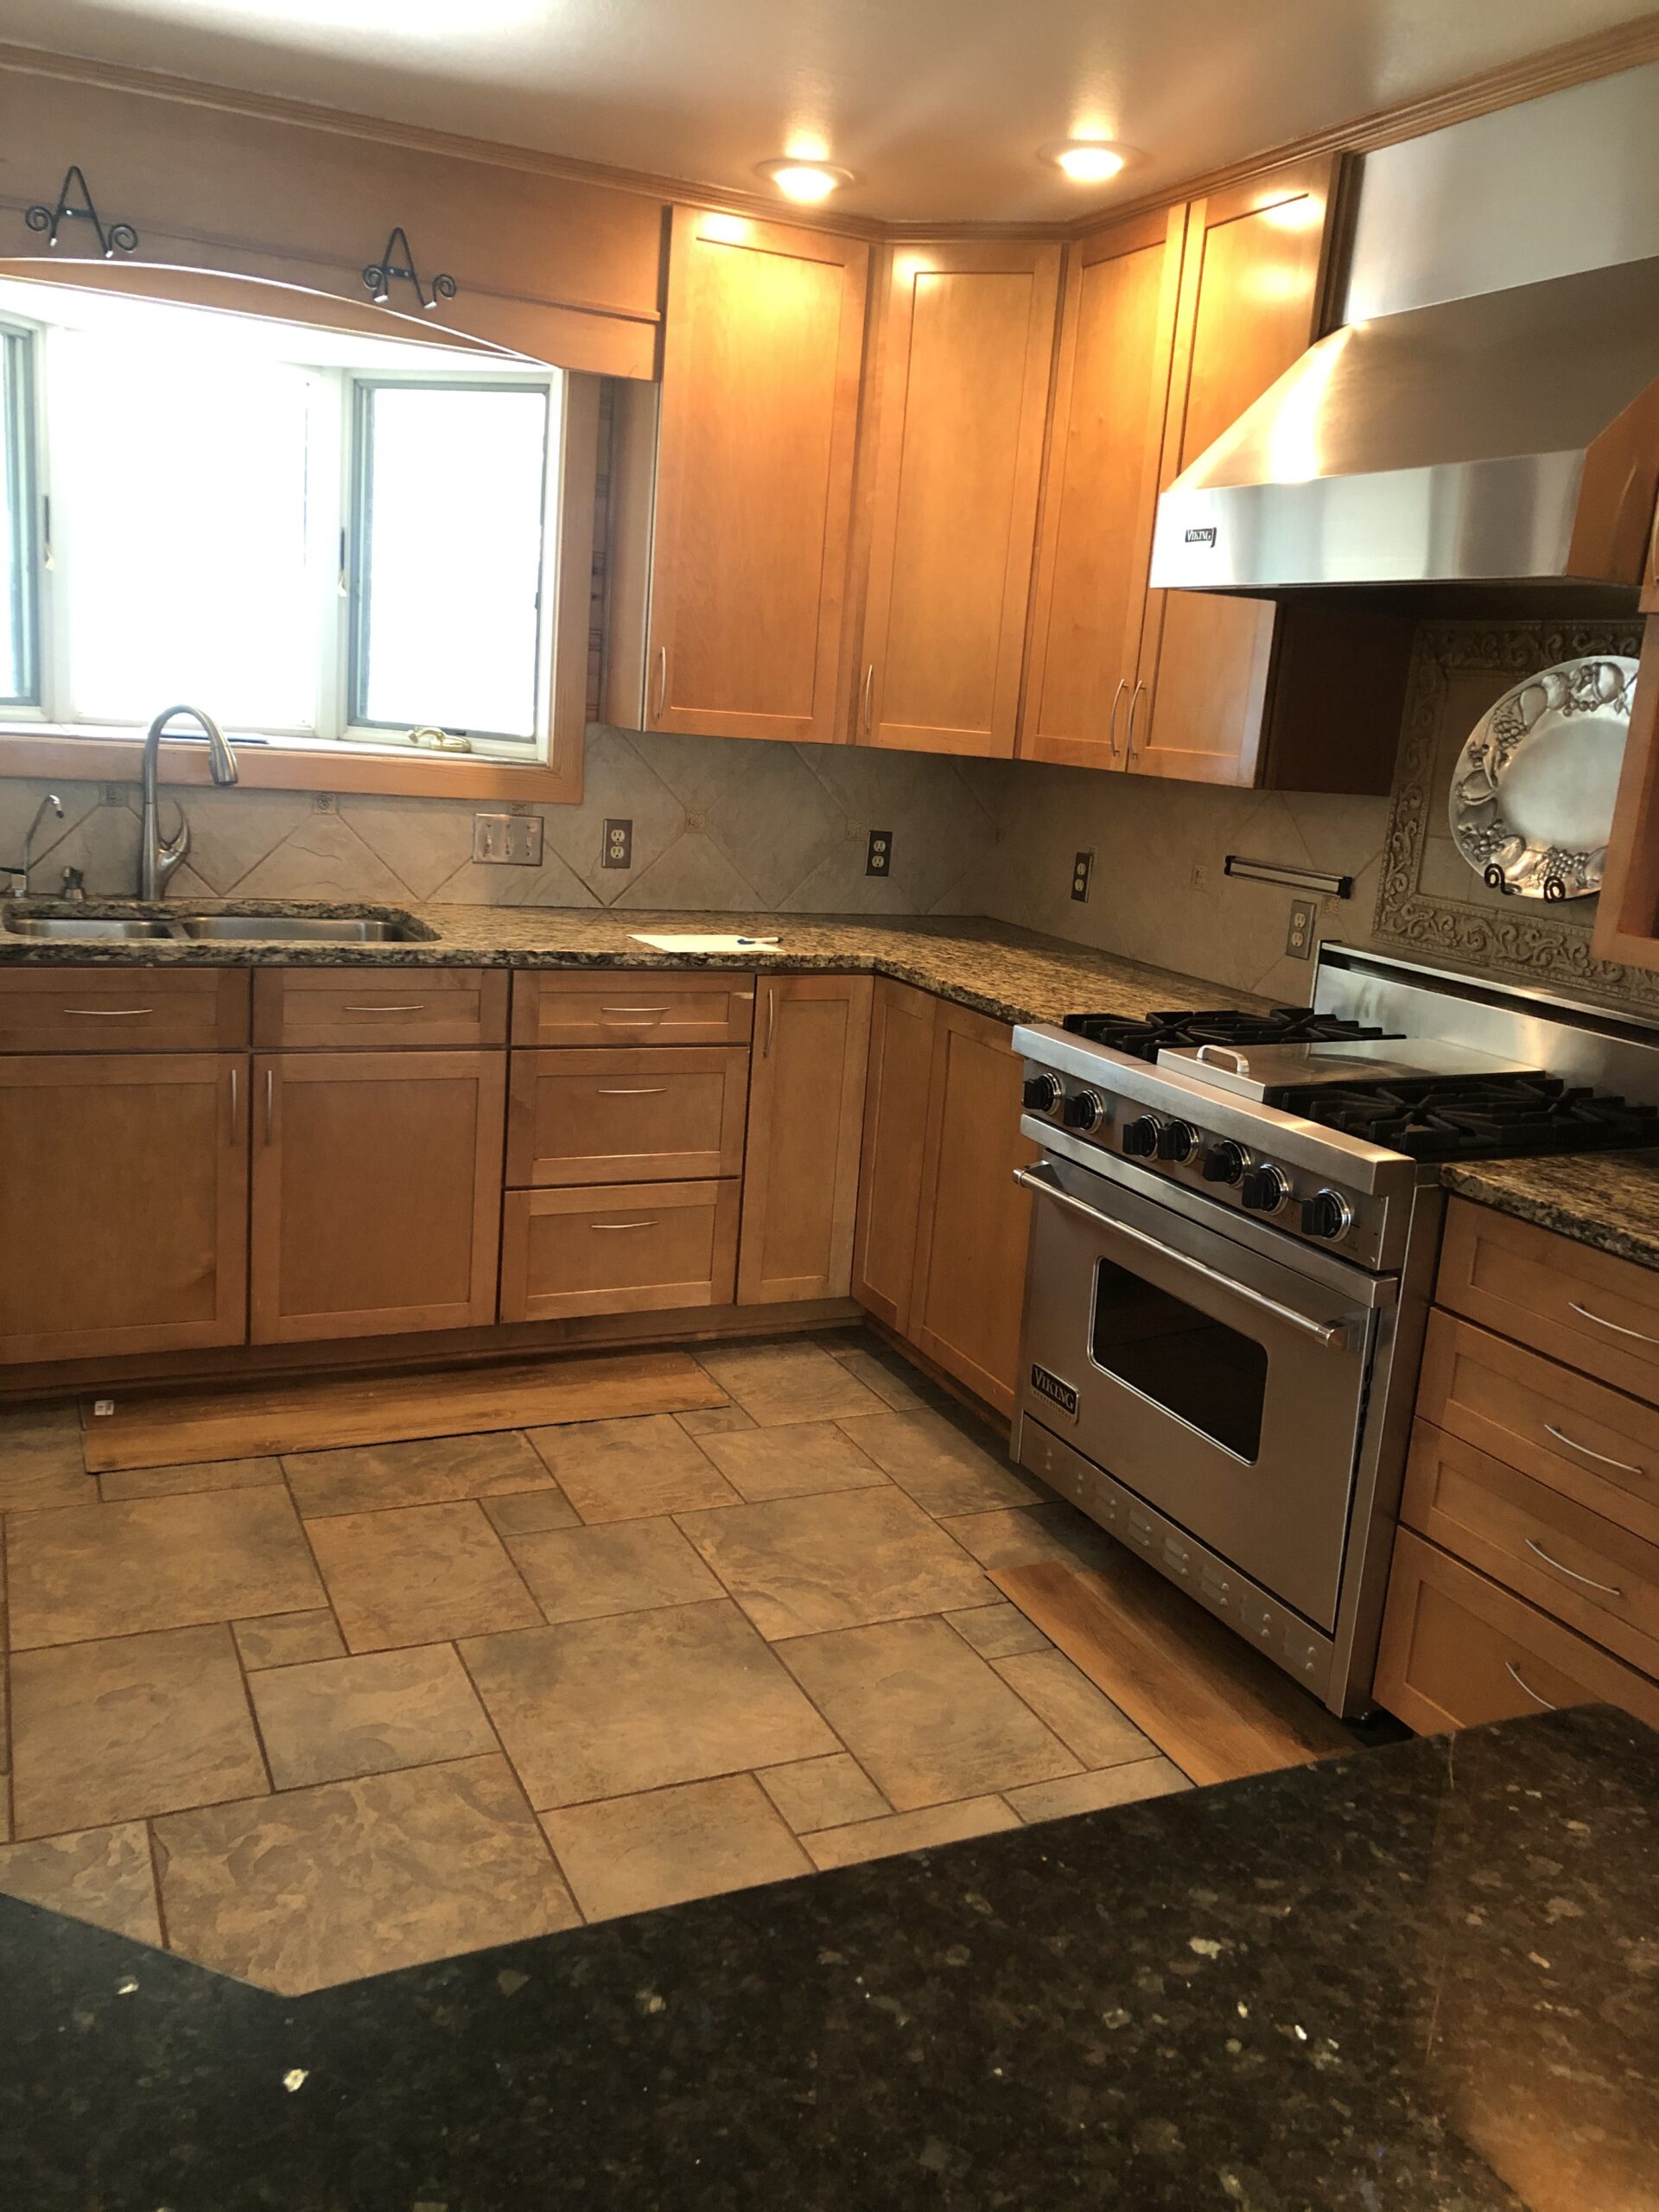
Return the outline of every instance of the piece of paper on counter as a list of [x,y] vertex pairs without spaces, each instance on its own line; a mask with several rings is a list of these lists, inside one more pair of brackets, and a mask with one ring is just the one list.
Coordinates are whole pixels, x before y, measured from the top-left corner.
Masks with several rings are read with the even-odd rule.
[[782,947],[777,937],[747,937],[737,934],[652,933],[630,932],[635,941],[664,951],[694,953],[728,953],[779,950]]

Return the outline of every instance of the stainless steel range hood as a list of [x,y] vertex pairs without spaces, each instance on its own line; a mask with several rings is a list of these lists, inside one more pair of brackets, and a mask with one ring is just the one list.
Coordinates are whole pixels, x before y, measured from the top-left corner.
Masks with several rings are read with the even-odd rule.
[[1166,490],[1159,504],[1151,575],[1154,586],[1255,593],[1300,587],[1561,580],[1635,585],[1641,580],[1659,478],[1659,257],[1626,263],[1349,324],[1319,342]]

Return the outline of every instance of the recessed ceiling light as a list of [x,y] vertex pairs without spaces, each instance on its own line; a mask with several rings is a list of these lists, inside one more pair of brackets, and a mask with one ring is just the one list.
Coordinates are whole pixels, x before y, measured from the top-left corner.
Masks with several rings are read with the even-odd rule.
[[757,163],[757,173],[778,188],[785,196],[801,202],[817,202],[825,200],[836,189],[854,181],[852,171],[819,160],[787,157]]
[[1115,141],[1070,137],[1039,148],[1039,158],[1053,162],[1073,181],[1091,183],[1105,181],[1116,175],[1137,157],[1135,149]]

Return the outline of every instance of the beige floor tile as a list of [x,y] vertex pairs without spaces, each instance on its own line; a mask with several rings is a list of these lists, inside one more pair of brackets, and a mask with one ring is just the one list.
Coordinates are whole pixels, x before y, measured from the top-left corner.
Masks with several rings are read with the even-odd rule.
[[549,1427],[531,1432],[532,1440],[582,1520],[590,1524],[649,1517],[739,1502],[738,1496],[674,1416],[658,1414]]
[[798,1423],[768,1428],[753,1427],[741,1433],[707,1436],[702,1447],[736,1491],[748,1502],[887,1485],[887,1477],[838,1424],[827,1421]]
[[657,1610],[479,1639],[462,1645],[462,1656],[530,1796],[540,1810],[833,1752],[841,1746],[770,1649],[734,1605],[718,1602]]
[[504,1547],[475,1500],[323,1518],[309,1524],[309,1533],[333,1606],[352,1653],[444,1641],[538,1624],[542,1618]]
[[721,1407],[690,1410],[673,1416],[688,1434],[696,1439],[705,1435],[750,1429],[755,1426],[751,1417],[734,1403]]
[[276,1458],[255,1458],[194,1463],[109,1472],[99,1477],[98,1485],[102,1500],[111,1503],[206,1491],[260,1488],[283,1483],[282,1464]]
[[588,1921],[600,1920],[772,1882],[811,1872],[810,1864],[753,1777],[740,1775],[682,1784],[656,1791],[546,1812],[542,1822],[564,1873]]
[[1048,1650],[1053,1648],[1042,1630],[1017,1607],[1004,1600],[944,1615],[947,1621],[983,1657],[992,1661],[1022,1652]]
[[1099,1769],[1154,1755],[1156,1747],[1113,1701],[1090,1682],[1065,1654],[1051,1649],[1010,1656],[995,1660],[996,1670],[1089,1769]]
[[697,1354],[700,1363],[760,1426],[838,1418],[883,1411],[881,1401],[837,1360],[818,1344],[797,1341],[707,1348]]
[[0,1847],[0,1891],[156,1947],[162,1943],[148,1830],[143,1821],[129,1822]]
[[293,1791],[156,1822],[164,1913],[172,1948],[219,1971],[289,1994],[572,1926],[579,1916],[507,1765],[499,1754]]
[[21,1652],[12,1659],[15,1833],[21,1840],[103,1825],[264,1792],[267,1781],[230,1631],[221,1624]]
[[251,1680],[250,1689],[275,1787],[283,1789],[470,1757],[499,1748],[454,1647],[445,1643],[265,1670]]
[[488,1433],[448,1436],[289,1456],[282,1461],[301,1513],[308,1518],[394,1507],[442,1503],[551,1489],[553,1484],[544,1465],[524,1435],[511,1430]]
[[799,1834],[884,1816],[890,1808],[853,1758],[842,1753],[762,1770],[756,1777],[791,1828]]
[[901,1812],[1077,1772],[1080,1763],[1000,1677],[940,1619],[903,1620],[793,1640],[778,1647],[779,1656],[892,1804]]
[[93,1503],[96,1497],[95,1485],[85,1471],[78,1408],[73,1404],[28,1406],[0,1414],[0,1511],[30,1511]]
[[208,1492],[28,1515],[14,1523],[8,1548],[12,1646],[20,1649],[312,1608],[324,1600],[303,1531],[284,1490],[267,1488]]
[[1024,1821],[1034,1822],[1102,1809],[1184,1790],[1192,1786],[1185,1775],[1166,1758],[1156,1756],[1132,1760],[1104,1770],[1010,1789],[1007,1800]]
[[798,1498],[681,1516],[683,1530],[765,1636],[772,1640],[971,1605],[990,1596],[990,1587],[971,1560],[910,1500],[886,1484],[881,1489]]
[[250,1672],[344,1656],[345,1645],[333,1613],[327,1607],[234,1622],[232,1625],[244,1668]]
[[906,1413],[893,1412],[845,1422],[845,1432],[928,1512],[939,1516],[970,1514],[1033,1503],[1045,1494],[990,1449],[978,1444],[942,1414],[925,1410]]
[[1065,1501],[1054,1501],[1027,1508],[980,1512],[948,1518],[949,1532],[988,1570],[1052,1561],[1075,1566],[1092,1567],[1110,1554],[1113,1541],[1096,1524]]
[[927,1404],[925,1379],[913,1370],[906,1370],[895,1357],[891,1364],[865,1346],[854,1345],[842,1351],[826,1344],[848,1373],[874,1393],[888,1408],[900,1411],[915,1410]]
[[631,1521],[506,1538],[507,1548],[547,1619],[553,1624],[723,1598],[724,1590],[671,1518]]
[[820,1870],[861,1863],[903,1852],[930,1848],[1019,1827],[1019,1820],[1001,1797],[993,1795],[864,1821],[808,1835],[803,1839],[804,1847]]
[[485,1498],[480,1501],[492,1524],[502,1536],[581,1526],[579,1516],[556,1485],[531,1491]]

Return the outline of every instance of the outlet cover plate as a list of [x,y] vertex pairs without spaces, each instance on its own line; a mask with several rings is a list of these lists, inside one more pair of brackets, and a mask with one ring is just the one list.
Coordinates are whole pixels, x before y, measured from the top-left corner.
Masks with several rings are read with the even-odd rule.
[[628,870],[632,868],[632,823],[631,817],[607,818],[603,822],[601,868]]
[[1306,961],[1311,957],[1316,931],[1319,909],[1317,900],[1306,898],[1293,899],[1289,909],[1285,950],[1287,957]]
[[1078,851],[1075,855],[1070,895],[1074,902],[1086,902],[1090,895],[1090,881],[1095,855],[1093,849]]
[[867,853],[866,875],[872,877],[887,877],[891,873],[893,849],[893,832],[888,830],[872,830],[869,833]]

